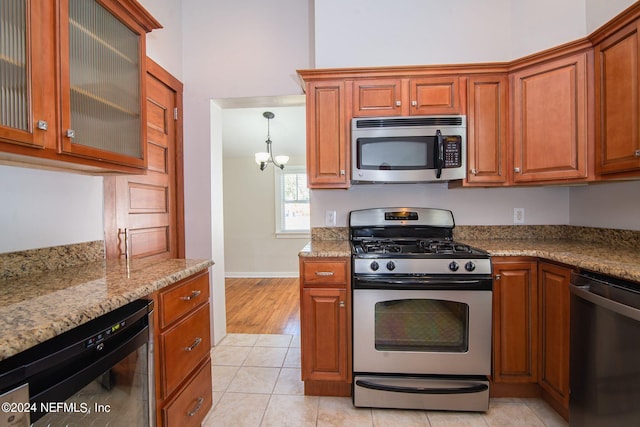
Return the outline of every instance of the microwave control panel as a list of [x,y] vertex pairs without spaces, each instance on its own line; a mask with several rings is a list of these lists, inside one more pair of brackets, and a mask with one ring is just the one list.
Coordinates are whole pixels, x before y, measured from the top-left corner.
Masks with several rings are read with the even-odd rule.
[[444,168],[458,168],[462,166],[461,138],[458,136],[445,136],[444,139],[443,149],[444,159]]

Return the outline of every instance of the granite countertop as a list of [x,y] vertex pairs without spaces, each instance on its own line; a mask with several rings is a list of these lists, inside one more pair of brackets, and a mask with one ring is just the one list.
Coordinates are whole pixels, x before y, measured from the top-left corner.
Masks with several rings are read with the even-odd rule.
[[495,239],[461,239],[462,242],[487,251],[493,256],[530,256],[558,262],[604,274],[610,275],[633,281],[640,282],[640,251],[627,248],[619,249],[609,245],[591,242],[577,241],[562,239],[553,240]]
[[0,360],[5,359],[139,298],[144,297],[162,288],[208,268],[214,263],[209,260],[170,259],[166,260],[132,260],[128,263],[124,261],[96,261],[55,270],[44,271],[0,280]]
[[[529,256],[558,262],[640,283],[640,234],[636,231],[605,229],[569,226],[465,226],[456,228],[456,240],[487,251],[493,256]],[[319,228],[312,231],[312,241],[299,252],[300,257],[349,257],[351,253],[347,229],[337,229]]]

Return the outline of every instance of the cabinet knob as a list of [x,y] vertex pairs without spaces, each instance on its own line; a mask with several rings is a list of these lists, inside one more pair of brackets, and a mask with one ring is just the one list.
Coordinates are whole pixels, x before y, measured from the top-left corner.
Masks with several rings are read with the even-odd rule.
[[343,176],[345,175],[345,170],[340,170],[340,175]]
[[635,150],[635,151],[634,153],[635,157],[640,157],[640,150]]
[[67,129],[65,134],[67,138],[73,139],[74,137],[75,139],[75,131],[72,129]]
[[401,101],[399,100],[398,99],[395,103],[396,106],[399,107],[401,106]]
[[417,102],[418,101],[415,100],[411,101],[411,105],[415,107],[416,105],[417,107]]
[[43,120],[38,120],[37,123],[37,128],[44,131],[48,130],[48,122]]
[[495,276],[495,280],[499,280],[501,279],[501,275],[500,274],[496,274]]
[[514,170],[515,173],[520,173],[520,169],[519,167],[515,167]]
[[471,172],[473,175],[477,175],[478,171],[477,169],[472,169]]
[[346,307],[345,306],[345,302],[344,301],[340,301],[339,303],[339,307],[342,308]]

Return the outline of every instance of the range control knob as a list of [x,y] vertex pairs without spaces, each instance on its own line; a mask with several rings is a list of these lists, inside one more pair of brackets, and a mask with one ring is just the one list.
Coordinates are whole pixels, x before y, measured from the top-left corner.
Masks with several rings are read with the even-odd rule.
[[374,262],[371,262],[370,266],[371,270],[376,271],[379,269],[379,265],[376,261],[372,261]]
[[465,265],[465,269],[469,272],[470,272],[474,271],[476,267],[474,263],[470,261],[468,261]]
[[457,262],[453,261],[449,263],[449,270],[456,272],[459,268],[459,266]]
[[389,271],[393,271],[395,268],[396,267],[394,262],[393,261],[389,261],[386,265],[386,267]]

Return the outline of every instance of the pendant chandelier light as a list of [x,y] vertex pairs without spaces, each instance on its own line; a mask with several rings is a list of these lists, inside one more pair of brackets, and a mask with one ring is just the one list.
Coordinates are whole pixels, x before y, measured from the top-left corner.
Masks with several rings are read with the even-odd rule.
[[283,170],[285,165],[288,161],[289,157],[284,155],[273,157],[271,144],[272,144],[270,137],[270,120],[275,117],[274,113],[267,111],[262,114],[267,120],[268,125],[268,129],[266,142],[267,146],[267,151],[255,153],[255,160],[258,165],[262,171],[267,167],[269,163],[273,163],[277,167]]

